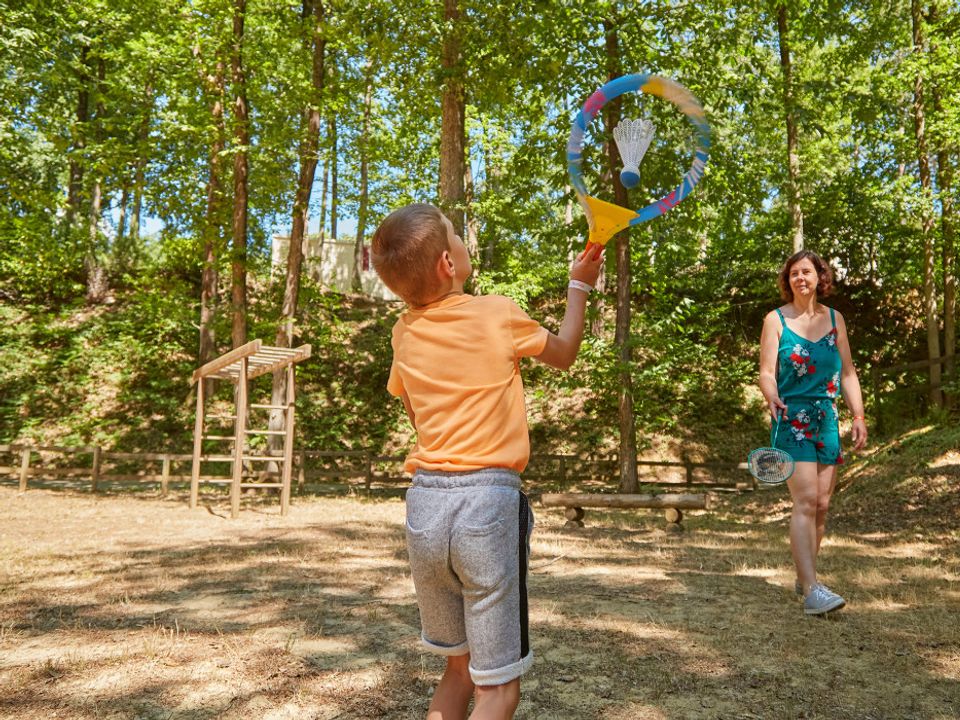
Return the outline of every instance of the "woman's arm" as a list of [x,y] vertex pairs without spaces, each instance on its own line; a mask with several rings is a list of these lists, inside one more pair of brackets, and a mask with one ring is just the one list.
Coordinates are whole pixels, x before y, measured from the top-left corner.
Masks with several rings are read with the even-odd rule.
[[857,451],[865,446],[868,434],[865,422],[864,409],[861,390],[856,369],[853,364],[844,318],[840,313],[836,313],[837,325],[837,347],[840,354],[842,364],[840,381],[842,394],[847,405],[853,415],[851,438],[854,444],[853,450]]
[[779,396],[776,374],[777,360],[780,336],[780,323],[776,312],[770,312],[764,319],[760,343],[760,364],[759,387],[768,405],[769,411],[773,418],[777,420],[778,414],[785,415],[788,408]]

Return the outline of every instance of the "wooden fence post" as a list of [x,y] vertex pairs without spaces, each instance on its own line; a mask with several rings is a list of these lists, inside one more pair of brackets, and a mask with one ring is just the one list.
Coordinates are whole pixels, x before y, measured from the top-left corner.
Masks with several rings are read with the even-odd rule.
[[365,451],[364,456],[366,460],[365,477],[365,487],[368,494],[371,490],[373,475],[373,461],[369,451]]
[[559,473],[560,487],[564,492],[567,488],[566,465],[566,457],[563,455],[561,455],[559,461]]
[[30,447],[23,447],[21,450],[21,461],[19,485],[19,492],[26,492],[31,456],[32,452]]
[[92,492],[96,493],[98,490],[98,483],[100,475],[101,461],[101,452],[102,450],[100,446],[94,446],[93,449],[92,478]]
[[168,493],[168,488],[171,460],[169,454],[164,454],[163,459],[162,471],[160,484],[161,490],[161,496],[165,497]]

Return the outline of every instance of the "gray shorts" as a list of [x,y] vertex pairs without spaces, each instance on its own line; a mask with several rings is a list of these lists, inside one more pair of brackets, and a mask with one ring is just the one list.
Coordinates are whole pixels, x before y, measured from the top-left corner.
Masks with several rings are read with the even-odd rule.
[[470,671],[473,682],[479,685],[501,685],[523,675],[532,665],[533,656],[529,646],[526,577],[533,518],[526,496],[520,492],[520,476],[508,469],[490,468],[474,472],[454,473],[417,470],[406,496],[408,554],[420,612],[423,644],[431,652],[449,656],[470,654]]

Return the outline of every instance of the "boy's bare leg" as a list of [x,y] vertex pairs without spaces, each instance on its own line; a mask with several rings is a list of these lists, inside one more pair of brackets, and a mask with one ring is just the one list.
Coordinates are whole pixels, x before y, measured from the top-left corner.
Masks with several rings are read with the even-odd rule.
[[520,680],[518,678],[503,685],[489,686],[476,686],[475,692],[476,700],[474,709],[470,716],[469,720],[512,720],[520,699]]
[[427,714],[427,720],[464,720],[470,699],[474,691],[474,686],[469,673],[469,654],[448,657],[445,671],[436,689]]

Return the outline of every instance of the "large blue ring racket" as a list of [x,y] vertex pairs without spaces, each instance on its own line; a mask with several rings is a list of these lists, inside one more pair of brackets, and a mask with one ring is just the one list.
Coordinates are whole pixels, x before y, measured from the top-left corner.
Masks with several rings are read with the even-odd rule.
[[[687,196],[702,178],[708,158],[711,132],[702,107],[696,98],[682,85],[662,76],[647,74],[633,74],[614,79],[604,85],[590,96],[574,120],[567,146],[568,174],[588,221],[589,231],[589,244],[605,245],[613,235],[625,228],[658,217],[674,207]],[[636,211],[597,199],[588,193],[582,174],[582,152],[585,133],[590,123],[608,101],[625,93],[637,91],[661,97],[673,103],[687,118],[695,130],[697,145],[692,164],[678,187],[660,199]]]

